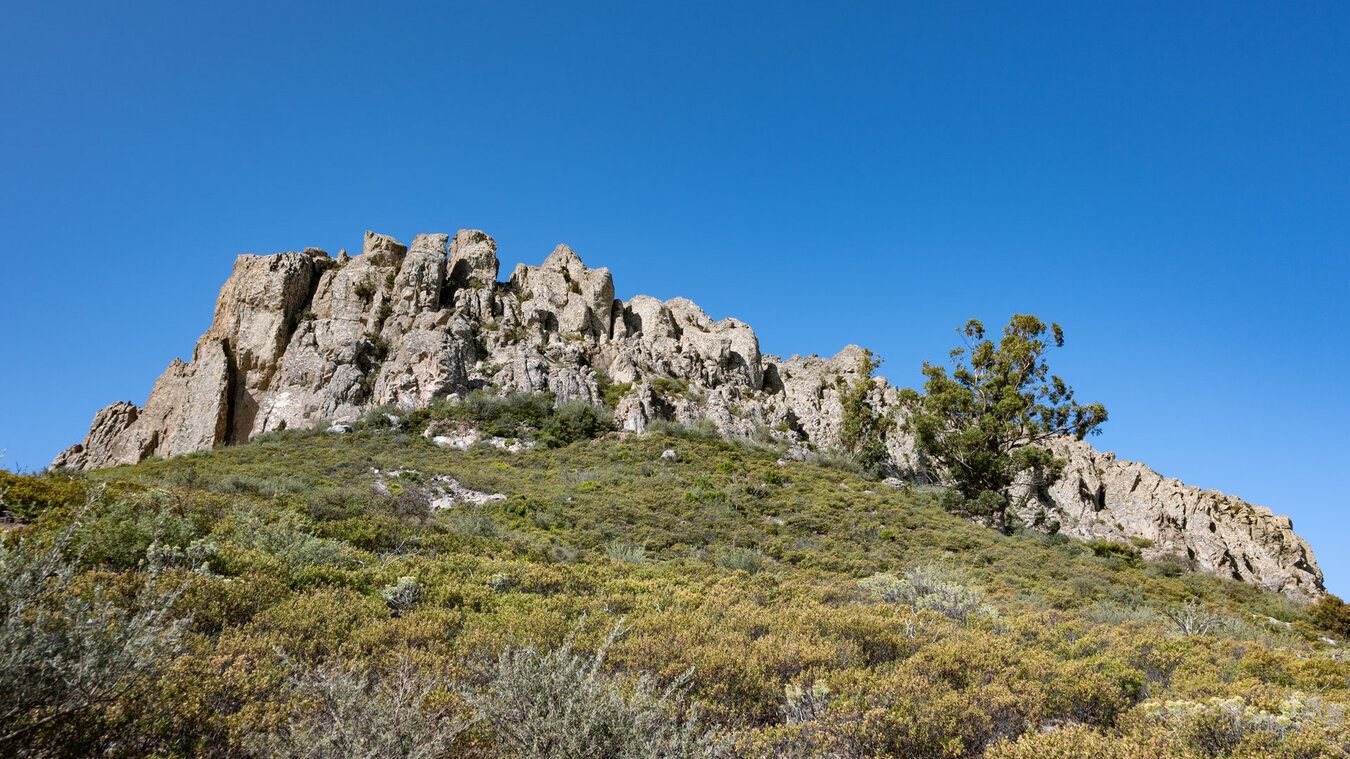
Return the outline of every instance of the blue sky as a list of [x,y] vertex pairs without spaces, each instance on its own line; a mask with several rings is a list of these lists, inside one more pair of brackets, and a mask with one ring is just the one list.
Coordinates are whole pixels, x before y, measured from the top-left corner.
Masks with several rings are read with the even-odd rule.
[[0,325],[0,441],[7,467],[37,468],[83,435],[95,410],[117,399],[141,402],[171,357],[188,358],[235,256],[315,246],[356,250],[367,227],[408,240],[414,233],[480,227],[496,237],[505,272],[518,261],[537,263],[560,241],[614,272],[618,295],[690,296],[716,318],[735,316],[755,326],[765,353],[833,353],[849,342],[877,349],[893,382],[914,385],[922,359],[942,360],[968,317],[999,325],[1017,311],[1061,322],[1069,342],[1050,362],[1088,400],[1105,402],[1112,417],[1094,444],[1201,487],[1220,489],[1288,514],[1313,546],[1332,590],[1350,596],[1348,325],[1350,318],[1350,6],[1343,3],[699,3],[178,3],[51,3],[9,4],[0,72],[0,219],[5,235]]

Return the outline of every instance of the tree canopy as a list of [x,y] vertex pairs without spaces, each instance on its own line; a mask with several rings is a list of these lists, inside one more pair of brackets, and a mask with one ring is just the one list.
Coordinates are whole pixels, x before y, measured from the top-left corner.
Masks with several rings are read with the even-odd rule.
[[840,398],[843,411],[841,419],[840,442],[844,450],[851,454],[864,470],[876,473],[886,457],[885,437],[894,426],[894,418],[878,413],[872,406],[871,397],[878,384],[873,374],[883,360],[869,350],[863,350],[864,356],[857,380],[850,384],[839,378]]
[[965,344],[951,351],[953,369],[924,362],[924,393],[905,388],[900,397],[907,410],[903,428],[915,436],[916,446],[933,461],[953,487],[948,498],[948,506],[992,518],[1001,529],[1008,529],[1007,510],[1015,501],[1014,486],[1025,476],[1033,486],[1046,487],[1058,479],[1065,464],[1042,446],[1056,436],[1072,436],[1078,439],[1097,432],[1108,416],[1103,404],[1078,404],[1071,387],[1061,378],[1050,373],[1045,358],[1048,336],[1056,348],[1064,345],[1063,331],[1058,324],[1047,325],[1033,315],[1013,315],[997,343],[986,337],[984,325],[974,318],[957,331]]

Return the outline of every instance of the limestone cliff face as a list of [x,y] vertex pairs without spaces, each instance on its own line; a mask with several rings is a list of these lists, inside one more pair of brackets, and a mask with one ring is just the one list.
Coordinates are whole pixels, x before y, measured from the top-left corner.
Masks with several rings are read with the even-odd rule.
[[[361,256],[332,258],[322,250],[239,256],[217,302],[212,325],[198,341],[191,362],[174,361],[155,384],[144,407],[120,401],[98,412],[84,441],[57,455],[53,467],[100,468],[246,441],[263,432],[355,416],[373,405],[414,407],[481,388],[551,391],[560,399],[601,403],[607,386],[621,390],[614,421],[622,428],[640,432],[654,419],[711,420],[726,435],[748,436],[767,428],[798,451],[837,446],[841,415],[840,386],[859,377],[865,352],[852,345],[831,358],[762,355],[753,329],[734,318],[715,321],[685,298],[662,301],[645,295],[617,301],[608,269],[589,269],[574,251],[561,244],[538,266],[517,265],[506,282],[499,282],[495,240],[479,230],[461,230],[455,235],[419,234],[410,245],[367,231]],[[1153,541],[1150,554],[1174,553],[1202,568],[1303,598],[1322,594],[1322,576],[1306,543],[1293,532],[1289,519],[1212,491],[1201,491],[1080,443],[1064,440],[1055,451],[1071,461],[1065,477],[1046,492],[1035,493],[1021,516],[1028,521],[1058,521],[1064,534],[1125,541],[1129,535]],[[899,474],[922,471],[909,440],[897,432],[887,442],[891,467]],[[871,399],[875,408],[896,414],[896,390],[881,380]]]

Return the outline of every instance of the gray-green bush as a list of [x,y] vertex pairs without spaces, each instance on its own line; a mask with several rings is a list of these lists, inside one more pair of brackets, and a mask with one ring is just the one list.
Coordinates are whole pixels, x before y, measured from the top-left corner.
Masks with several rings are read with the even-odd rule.
[[714,560],[717,565],[733,571],[745,571],[750,574],[756,574],[762,569],[763,559],[761,554],[753,549],[741,547],[734,547],[719,551]]
[[624,540],[614,539],[605,544],[606,554],[613,560],[634,563],[639,563],[646,560],[646,552],[645,548]]
[[255,549],[278,558],[292,571],[309,566],[342,564],[351,561],[351,548],[341,541],[318,537],[310,533],[301,517],[291,512],[283,512],[273,522],[265,522],[256,513],[239,510],[234,515],[230,541],[241,548]]
[[967,622],[980,617],[993,616],[993,609],[983,602],[983,592],[978,588],[966,586],[955,572],[939,565],[930,563],[918,565],[909,569],[899,578],[889,574],[878,574],[864,580],[860,584],[887,602],[911,605],[917,610],[928,610],[935,611],[961,622]]
[[173,582],[153,564],[140,575],[140,587],[129,604],[104,585],[78,586],[76,565],[62,557],[70,538],[70,531],[52,545],[41,546],[28,539],[0,544],[0,754],[11,756],[95,755],[103,744],[132,737],[119,733],[119,726],[106,711],[146,696],[180,650],[188,620],[173,613],[183,585]]
[[358,665],[327,665],[293,671],[284,688],[301,708],[291,720],[272,731],[252,736],[248,746],[256,756],[284,759],[430,759],[446,756],[451,744],[470,724],[440,699],[440,705],[433,704],[434,693],[447,687],[442,680],[422,674],[408,664],[400,664],[381,677]]
[[617,625],[593,657],[576,653],[571,635],[559,648],[542,655],[533,645],[509,647],[499,658],[484,687],[468,696],[477,713],[497,738],[497,756],[525,759],[560,759],[564,757],[605,757],[615,759],[695,759],[724,756],[725,739],[706,728],[683,694],[688,675],[659,690],[648,674],[631,681],[601,670],[608,649],[621,632]]
[[381,590],[381,597],[394,615],[398,616],[414,608],[420,602],[424,588],[414,577],[403,575],[395,585],[388,586]]

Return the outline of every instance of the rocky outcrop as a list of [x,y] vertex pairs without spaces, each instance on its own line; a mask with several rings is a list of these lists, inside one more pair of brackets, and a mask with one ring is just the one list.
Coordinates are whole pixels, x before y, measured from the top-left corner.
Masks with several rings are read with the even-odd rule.
[[1162,476],[1143,464],[1118,459],[1113,453],[1096,451],[1085,442],[1067,439],[1053,442],[1050,450],[1068,462],[1062,477],[1051,486],[1033,495],[1018,516],[1030,524],[1057,523],[1062,531],[1077,538],[1110,540],[1124,544],[1142,544],[1144,558],[1172,560],[1183,566],[1203,568],[1231,578],[1295,596],[1312,597],[1322,593],[1322,576],[1307,542],[1294,533],[1290,518],[1214,490],[1202,490]]
[[[862,375],[865,351],[850,345],[831,358],[762,355],[753,329],[736,319],[714,320],[690,300],[638,296],[618,302],[609,269],[587,267],[573,249],[561,244],[539,266],[517,265],[506,282],[499,282],[495,240],[478,230],[461,230],[454,235],[420,234],[406,247],[390,237],[367,231],[361,256],[332,258],[323,250],[240,256],[218,299],[212,325],[196,344],[192,362],[173,361],[156,383],[144,407],[118,402],[98,413],[84,442],[59,454],[52,466],[93,469],[244,442],[264,432],[354,416],[375,405],[415,407],[477,389],[551,391],[561,400],[613,401],[616,425],[639,433],[656,418],[713,425],[728,436],[773,435],[800,455],[837,446],[842,415],[841,390]],[[1055,446],[1071,462],[1063,480],[1031,498],[1021,515],[1028,523],[1051,524],[1074,537],[1152,540],[1151,555],[1173,555],[1196,566],[1303,598],[1321,594],[1321,574],[1306,543],[1294,534],[1288,519],[1222,494],[1199,490],[1068,440]],[[922,471],[908,439],[896,431],[886,441],[892,473],[913,476]],[[881,380],[869,400],[882,413],[897,413],[896,390]]]

